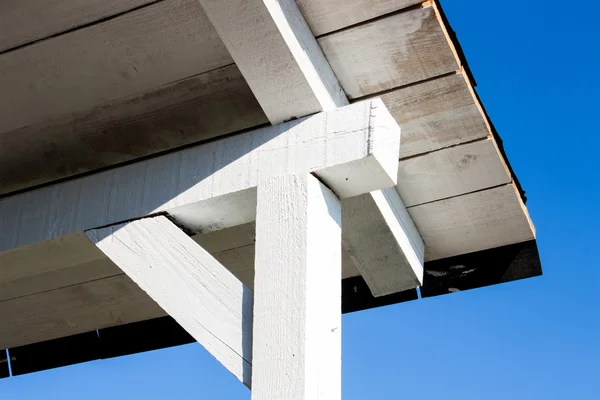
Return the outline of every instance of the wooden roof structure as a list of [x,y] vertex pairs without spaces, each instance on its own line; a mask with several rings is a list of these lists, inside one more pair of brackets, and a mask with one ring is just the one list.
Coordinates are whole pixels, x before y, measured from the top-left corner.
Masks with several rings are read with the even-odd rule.
[[[47,0],[9,2],[0,8],[0,262],[0,349],[7,349],[13,375],[101,358],[111,357],[195,341],[177,323],[86,237],[82,229],[70,228],[71,221],[50,224],[54,205],[72,201],[53,188],[78,179],[94,179],[100,174],[227,137],[236,137],[274,122],[266,108],[257,99],[255,84],[230,53],[231,48],[216,30],[198,0],[74,0],[57,3]],[[380,98],[402,130],[396,189],[423,241],[425,262],[422,286],[374,296],[356,264],[364,253],[344,247],[342,258],[342,311],[349,312],[541,275],[533,225],[525,205],[526,198],[502,148],[502,144],[475,91],[473,78],[459,45],[437,1],[401,0],[296,0],[298,6],[350,103]],[[191,237],[252,290],[254,282],[255,223],[251,221],[221,229],[186,228]],[[381,258],[391,257],[378,239],[375,219],[365,232],[373,237],[366,252]],[[20,207],[36,196],[47,200],[48,208],[24,216]],[[34,224],[60,233],[50,237],[23,233]],[[0,350],[0,378],[9,376],[7,365]]]

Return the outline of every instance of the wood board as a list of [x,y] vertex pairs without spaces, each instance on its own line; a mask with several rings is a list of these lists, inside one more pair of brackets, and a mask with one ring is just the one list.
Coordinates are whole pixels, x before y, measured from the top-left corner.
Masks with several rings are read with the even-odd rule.
[[400,159],[410,157],[466,142],[484,138],[491,135],[485,116],[480,109],[478,100],[474,97],[471,86],[464,72],[460,71],[418,84],[396,89],[385,93],[380,96],[398,123],[401,127],[401,136]]
[[461,67],[452,47],[448,41],[433,7],[427,7],[396,14],[322,37],[317,39],[348,97],[353,99],[377,93],[456,71]]
[[0,15],[0,52],[36,41],[103,19],[126,12],[135,8],[154,2],[154,0],[68,0],[64,1],[48,0],[4,0],[2,4],[2,11]]
[[0,119],[2,123],[2,131],[9,131],[53,118],[60,117],[124,97],[224,66],[232,63],[232,59],[196,0],[166,0],[104,22],[77,30],[0,55]]
[[401,160],[399,164],[397,189],[407,207],[458,196],[463,194],[509,183],[511,182],[511,178],[493,139],[489,138],[436,151],[416,157]]
[[234,64],[212,71],[96,106],[66,116],[45,121],[0,134],[0,195],[126,162],[142,157],[198,142],[233,132],[254,127],[268,122],[253,94]]
[[356,0],[296,0],[298,5],[314,35],[319,36],[351,26],[363,22],[422,3],[422,0],[378,0],[374,1]]
[[526,241],[535,239],[535,230],[527,211],[514,184],[510,183],[502,186],[430,203],[408,208],[410,214],[425,243],[425,260],[430,261]]

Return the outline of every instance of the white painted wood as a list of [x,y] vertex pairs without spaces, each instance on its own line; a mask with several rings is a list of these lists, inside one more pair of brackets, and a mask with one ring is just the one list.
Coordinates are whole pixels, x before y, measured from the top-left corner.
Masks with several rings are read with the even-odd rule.
[[394,12],[410,6],[422,3],[422,0],[378,0],[374,1],[356,0],[296,0],[296,1],[312,31],[315,36],[319,36],[334,31]]
[[269,122],[237,67],[232,64],[228,66],[139,92],[59,117],[0,134],[0,195],[103,168],[122,163],[234,132],[252,128]]
[[426,245],[425,252],[425,260],[429,261],[517,243],[535,239],[535,230],[528,213],[515,186],[511,183],[503,186],[408,208],[408,210]]
[[333,109],[348,104],[346,97],[294,0],[199,0],[204,9],[272,124],[277,124],[287,120]]
[[115,263],[191,335],[244,384],[250,387],[252,352],[252,319],[253,293],[215,259],[164,216],[156,216],[118,225],[87,231],[86,235]]
[[497,149],[492,138],[460,145],[400,161],[398,169],[398,180],[397,189],[407,207],[413,206],[452,197],[459,196],[463,194],[509,183],[511,182],[510,174],[504,163],[502,156]]
[[433,151],[478,139],[483,139],[491,134],[478,102],[471,91],[470,85],[464,72],[462,72],[397,89],[381,95],[382,99],[402,129],[400,159]]
[[0,348],[9,348],[64,337],[95,330],[165,316],[165,312],[133,282],[126,275],[120,275],[19,298],[15,300],[0,301],[0,315],[2,319],[0,326]]
[[[399,128],[380,100],[372,99],[335,110],[271,127],[267,127],[104,172],[17,195],[0,200],[0,252],[19,247],[139,217],[161,211],[168,211],[185,225],[197,226],[194,217],[202,215],[202,202],[219,196],[224,205],[250,201],[259,176],[266,177],[279,174],[313,170],[339,197],[350,197],[396,184],[399,141]],[[227,226],[227,214],[236,221],[229,226],[246,223],[234,209],[220,213],[218,221],[202,220],[208,227],[214,224],[222,228]]]
[[152,2],[152,0],[32,0],[25,1],[14,0],[4,0],[2,4],[2,12],[0,12],[0,52],[38,40],[105,18],[128,11]]
[[384,91],[459,70],[459,63],[432,6],[391,15],[387,17],[324,36],[318,39],[320,45],[348,98],[352,99]]
[[341,399],[341,215],[340,202],[332,192],[314,177],[306,174],[276,176],[260,182],[258,188],[255,290],[252,400],[299,399]]
[[103,22],[35,43],[0,56],[0,108],[1,132],[5,132],[94,107],[100,104],[145,91],[204,72],[231,64],[233,60],[203,11],[197,0],[164,0]]
[[421,286],[423,281],[424,243],[395,188],[388,188],[374,192],[350,198],[344,200],[342,209],[343,223],[343,240],[346,249],[375,297],[386,295]]

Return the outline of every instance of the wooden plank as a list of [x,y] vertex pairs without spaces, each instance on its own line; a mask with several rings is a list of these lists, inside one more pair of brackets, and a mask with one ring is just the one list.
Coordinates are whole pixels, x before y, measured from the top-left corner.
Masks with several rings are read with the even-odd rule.
[[125,162],[233,132],[257,126],[268,122],[253,94],[234,64],[140,93],[91,107],[82,111],[23,127],[0,135],[0,194],[3,194]]
[[163,215],[85,232],[89,239],[116,264],[228,370],[249,387],[251,382],[252,342],[252,319],[253,293],[205,250],[191,239]]
[[[66,237],[58,238],[54,240],[42,242],[34,248],[27,246],[0,253],[0,284],[18,280],[34,275],[72,266],[103,258],[104,256],[97,248],[90,243],[83,233],[78,233]],[[0,297],[2,297],[2,291],[0,291]]]
[[277,176],[261,182],[258,187],[256,259],[252,399],[341,399],[341,209],[339,199],[313,176],[306,174]]
[[519,194],[512,183],[507,185],[408,208],[409,212],[425,243],[425,260],[429,261],[517,243],[535,239],[535,230]]
[[[66,241],[66,246],[52,244],[63,240],[43,242],[44,246],[50,244],[39,256],[36,251],[26,247],[0,254],[0,276],[3,280],[0,284],[0,301],[12,299],[84,283],[95,280],[118,275],[124,273],[102,253],[82,233],[77,235],[83,237],[84,241]],[[254,257],[255,222],[233,227],[201,235],[196,235],[191,238],[206,250],[247,286],[252,289],[254,285]],[[358,276],[359,273],[346,251],[342,248],[342,278]],[[86,249],[76,263],[68,263],[69,256],[79,249]],[[7,253],[22,251],[21,257],[1,258]]]
[[22,1],[18,0],[8,0],[2,2],[2,11],[0,15],[0,52],[22,45],[52,36],[65,31],[125,12],[152,2],[152,0],[69,0],[65,1],[45,0]]
[[[311,170],[341,197],[348,197],[394,185],[396,180],[399,143],[399,128],[380,100],[376,99],[351,105],[332,111],[271,127],[267,127],[93,175],[13,196],[0,200],[0,252],[166,210],[184,225],[198,226],[198,219],[208,227],[215,226],[219,229],[252,221],[254,217],[252,208],[239,209],[239,204],[251,204],[258,177]],[[222,202],[224,206],[231,205],[231,210],[223,209],[213,222],[204,211],[202,201]]]
[[248,83],[270,121],[273,124],[346,105],[348,102],[337,80],[306,23],[294,0],[230,0],[226,2],[219,0],[199,0],[204,9]]
[[389,90],[398,87],[459,70],[459,65],[452,48],[448,42],[433,8],[427,7],[393,15],[388,17],[325,36],[318,39],[323,51],[348,97],[352,99]]
[[87,282],[119,275],[123,273],[116,265],[104,256],[103,258],[65,267],[61,266],[53,270],[37,273],[32,272],[29,276],[7,282],[0,283],[0,301],[10,300],[58,289]]
[[97,329],[164,316],[165,312],[133,282],[124,275],[120,275],[87,283],[20,298],[16,300],[0,301],[0,315],[5,323],[0,324],[0,347],[7,348],[43,341],[90,331]]
[[510,183],[512,179],[492,138],[444,149],[423,155],[403,160],[399,164],[397,189],[407,207],[452,197],[492,187]]
[[400,159],[433,151],[465,142],[481,139],[491,135],[484,116],[479,107],[478,102],[472,94],[471,87],[465,76],[464,71],[395,90],[380,96],[402,129],[400,153]]
[[297,0],[298,5],[314,35],[319,36],[338,30],[412,6],[422,3],[422,0],[378,0],[374,1],[354,0]]
[[30,45],[0,56],[0,87],[3,94],[0,98],[0,118],[3,132],[42,122],[51,118],[60,118],[70,113],[87,110],[102,103],[108,102],[230,64],[232,59],[196,0],[166,0],[107,21]]
[[356,266],[367,283],[373,295],[377,297],[419,287],[423,280],[424,245],[420,235],[405,208],[400,197],[394,188],[389,188],[343,200],[342,207],[343,230],[343,242]]

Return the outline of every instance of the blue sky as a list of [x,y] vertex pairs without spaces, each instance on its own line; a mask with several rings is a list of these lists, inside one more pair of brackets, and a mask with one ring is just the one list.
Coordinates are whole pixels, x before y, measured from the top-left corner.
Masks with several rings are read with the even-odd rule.
[[[343,317],[343,400],[415,398],[424,399],[600,399],[600,276],[598,230],[600,221],[596,197],[600,192],[598,167],[600,94],[600,31],[598,2],[532,1],[513,0],[489,1],[443,0],[444,9],[459,38],[479,85],[478,91],[505,144],[508,156],[529,197],[528,206],[538,231],[538,243],[544,270],[542,277],[350,314]],[[192,399],[250,399],[250,392],[218,364],[197,344],[90,363],[0,380],[0,399]]]

